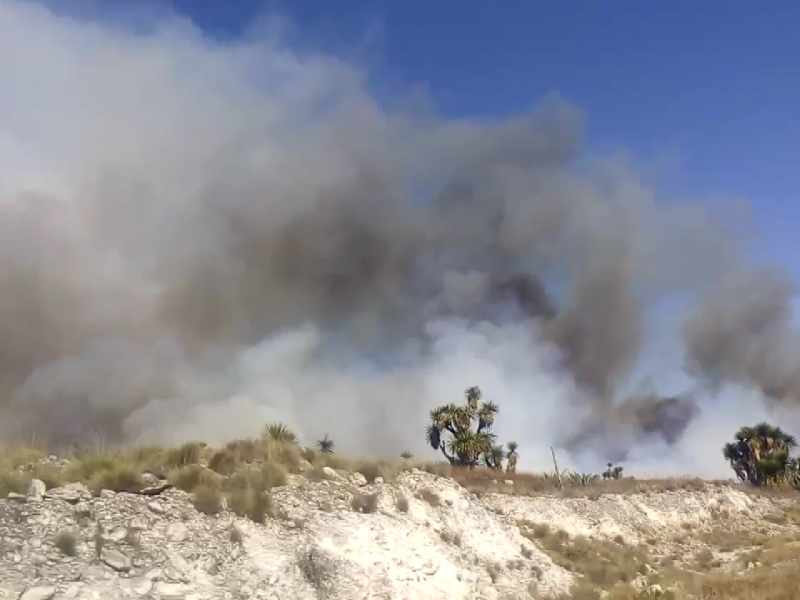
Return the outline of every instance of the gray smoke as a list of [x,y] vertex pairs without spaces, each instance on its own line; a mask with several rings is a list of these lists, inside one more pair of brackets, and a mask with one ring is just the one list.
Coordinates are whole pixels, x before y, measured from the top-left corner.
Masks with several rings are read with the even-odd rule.
[[761,268],[741,273],[733,279],[722,283],[705,297],[698,309],[685,323],[683,333],[687,350],[687,369],[716,392],[727,381],[758,389],[770,403],[794,407],[800,403],[800,334],[793,326],[792,299],[796,292],[795,284],[784,273],[771,268]]
[[[229,45],[205,38],[182,19],[159,19],[145,34],[59,17],[30,2],[0,0],[0,311],[0,399],[3,436],[35,435],[57,442],[205,439],[212,442],[253,434],[266,420],[280,419],[297,428],[307,443],[328,430],[346,452],[422,451],[424,422],[431,406],[459,399],[462,389],[477,384],[502,406],[502,436],[519,438],[534,461],[547,442],[622,455],[641,442],[677,445],[699,411],[687,396],[618,398],[647,338],[647,319],[666,296],[705,293],[707,281],[744,271],[735,237],[697,206],[660,205],[630,159],[585,154],[583,113],[554,94],[528,114],[494,124],[385,110],[370,95],[361,72],[329,56],[302,55],[269,38]],[[722,295],[723,316],[712,304],[687,325],[687,343],[701,375],[756,385],[770,395],[790,396],[798,386],[791,365],[753,355],[753,347],[794,344],[782,332],[787,288],[764,286],[760,293]],[[764,311],[768,321],[738,326],[738,318]],[[628,448],[616,448],[622,432]]]

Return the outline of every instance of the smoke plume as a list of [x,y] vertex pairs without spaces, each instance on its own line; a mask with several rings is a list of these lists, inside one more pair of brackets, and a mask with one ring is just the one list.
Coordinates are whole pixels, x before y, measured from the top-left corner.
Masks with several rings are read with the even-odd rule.
[[[793,403],[800,393],[799,354],[787,311],[792,288],[779,276],[752,275],[734,236],[700,206],[661,204],[630,158],[586,153],[583,112],[554,94],[517,118],[496,122],[457,120],[387,109],[372,97],[363,72],[330,56],[299,53],[269,37],[227,44],[207,38],[182,18],[166,16],[136,30],[61,17],[30,1],[0,0],[0,431],[3,437],[34,435],[58,443],[202,440],[214,443],[256,433],[267,420],[284,420],[309,444],[328,431],[342,451],[368,453],[424,452],[423,430],[430,407],[459,399],[463,389],[476,384],[501,405],[498,432],[521,443],[522,465],[541,466],[553,443],[574,453],[621,459],[653,447],[680,449],[701,413],[695,396],[621,395],[648,340],[648,323],[666,297],[693,298],[700,304],[684,331],[692,375],[705,382],[757,388],[772,399]],[[709,290],[708,282],[720,280],[742,286]]]

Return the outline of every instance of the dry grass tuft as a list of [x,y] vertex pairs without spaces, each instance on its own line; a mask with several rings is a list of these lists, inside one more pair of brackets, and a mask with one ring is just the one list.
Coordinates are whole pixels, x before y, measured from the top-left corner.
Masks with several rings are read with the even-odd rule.
[[195,488],[193,494],[193,504],[196,510],[207,515],[215,515],[221,512],[223,509],[224,496],[220,488],[212,485],[202,484]]
[[377,512],[378,506],[378,494],[365,494],[358,492],[353,497],[351,501],[351,507],[355,512],[359,512],[367,514]]
[[78,554],[77,545],[78,547],[78,541],[77,537],[72,531],[62,530],[54,537],[53,542],[56,547],[65,555],[71,557],[76,557]]
[[439,494],[429,488],[424,488],[419,490],[416,494],[417,497],[434,507],[440,506],[441,502],[441,498]]

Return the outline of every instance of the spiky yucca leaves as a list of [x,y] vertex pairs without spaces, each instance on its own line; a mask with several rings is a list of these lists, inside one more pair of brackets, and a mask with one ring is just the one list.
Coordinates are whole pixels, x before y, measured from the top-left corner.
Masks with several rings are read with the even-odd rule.
[[[447,404],[434,409],[430,412],[430,422],[426,429],[426,437],[432,448],[440,450],[451,465],[474,467],[480,462],[494,468],[502,468],[503,452],[502,447],[496,447],[496,436],[491,431],[498,409],[496,403],[486,401],[481,404],[482,392],[476,385],[465,390],[466,403],[463,405]],[[443,434],[449,434],[450,440],[443,440]]]
[[501,445],[495,445],[486,453],[482,456],[482,463],[485,467],[497,470],[501,470],[503,467],[503,461],[506,456],[505,448]]
[[261,435],[264,439],[293,444],[297,444],[298,440],[297,435],[289,428],[285,424],[278,422],[266,424]]
[[566,473],[566,478],[568,485],[575,487],[583,487],[595,484],[599,481],[599,475],[588,473],[580,473],[573,471]]
[[321,454],[332,454],[334,451],[335,445],[334,441],[330,439],[327,433],[322,439],[317,441],[316,446],[318,450]]
[[405,460],[409,460],[413,458],[413,454],[411,452],[405,451],[403,452],[402,452],[400,456]]
[[756,486],[769,486],[789,483],[792,473],[793,460],[789,453],[797,447],[797,439],[779,428],[763,422],[751,427],[742,427],[734,436],[735,442],[726,443],[723,449],[723,455],[728,461],[740,481]]

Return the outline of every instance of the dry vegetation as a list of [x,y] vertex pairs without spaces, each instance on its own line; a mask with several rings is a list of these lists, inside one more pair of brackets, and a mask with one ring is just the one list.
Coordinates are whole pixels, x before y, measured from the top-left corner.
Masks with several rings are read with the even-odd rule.
[[637,598],[755,600],[795,600],[800,597],[800,579],[796,576],[800,563],[800,502],[789,505],[783,514],[766,521],[787,526],[787,534],[777,534],[755,523],[753,530],[737,530],[721,522],[713,530],[696,534],[688,532],[684,538],[676,540],[684,547],[700,547],[697,551],[664,553],[652,543],[634,547],[625,544],[621,537],[613,540],[595,539],[580,536],[572,537],[564,531],[552,530],[546,525],[519,521],[521,533],[546,552],[554,562],[580,577],[579,582],[570,593],[556,600],[586,600],[603,598],[625,600]]
[[[165,478],[176,487],[193,494],[196,509],[211,515],[225,507],[258,523],[276,515],[269,490],[285,484],[292,473],[316,480],[329,478],[325,467],[361,473],[368,482],[390,481],[401,471],[418,468],[440,475],[451,476],[473,493],[598,497],[603,494],[622,494],[649,491],[699,490],[725,482],[707,482],[694,479],[641,480],[630,478],[604,480],[596,477],[562,476],[561,484],[553,474],[506,473],[486,468],[452,468],[446,464],[416,461],[410,458],[380,461],[360,461],[336,454],[301,448],[294,440],[276,439],[265,432],[261,438],[237,441],[216,449],[194,442],[176,448],[82,449],[63,454],[64,464],[47,460],[47,450],[33,445],[5,446],[0,454],[0,498],[12,492],[25,493],[31,478],[42,479],[49,488],[68,482],[83,482],[93,490],[138,491],[147,485],[147,472]],[[769,516],[761,529],[745,532],[726,527],[724,522],[709,532],[685,531],[694,544],[681,545],[679,538],[669,550],[654,538],[639,547],[628,546],[623,541],[573,537],[540,524],[520,522],[522,533],[551,557],[555,563],[578,575],[580,582],[565,599],[586,600],[603,597],[611,600],[640,599],[650,586],[660,586],[661,598],[756,600],[795,600],[800,597],[800,580],[797,575],[800,564],[800,504],[786,504],[785,512]],[[351,506],[354,511],[369,513],[377,510],[377,495],[355,493]],[[74,537],[63,531],[55,542],[66,556],[74,552]],[[422,489],[417,497],[435,506],[440,502],[435,492]],[[398,496],[395,507],[402,512],[408,510],[408,498]],[[799,493],[764,488],[752,493]],[[491,570],[499,572],[507,565],[495,565]]]

